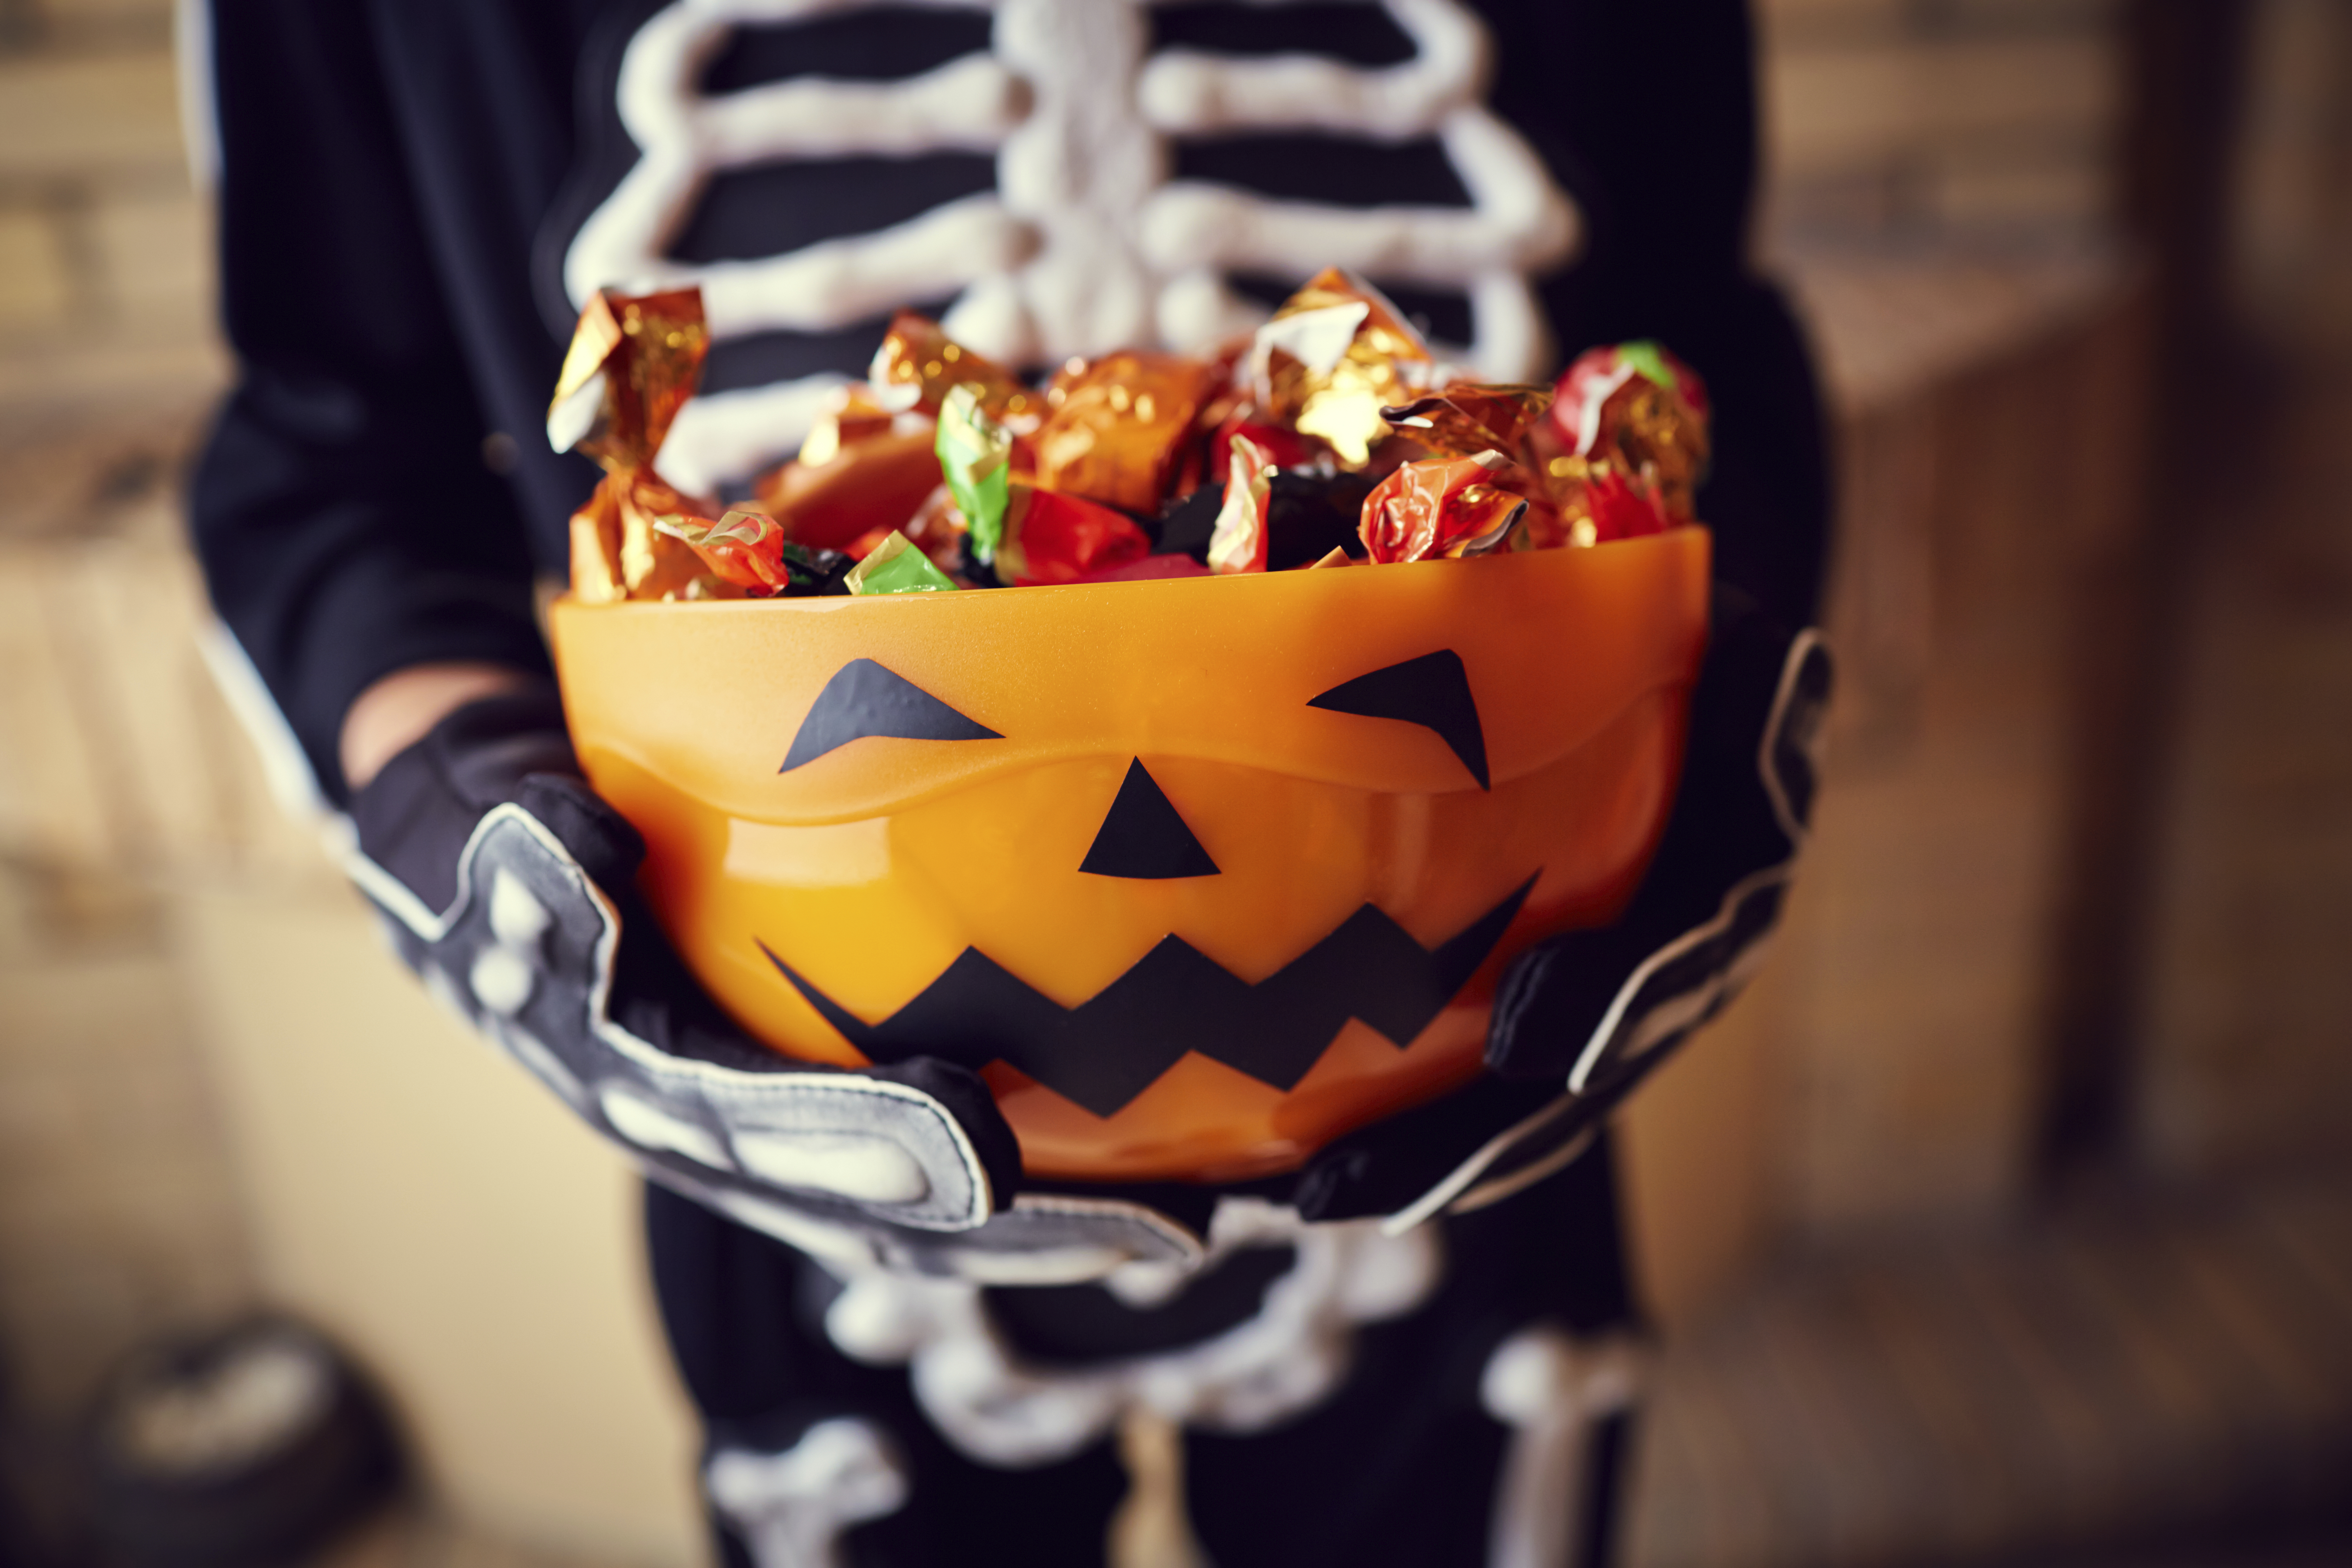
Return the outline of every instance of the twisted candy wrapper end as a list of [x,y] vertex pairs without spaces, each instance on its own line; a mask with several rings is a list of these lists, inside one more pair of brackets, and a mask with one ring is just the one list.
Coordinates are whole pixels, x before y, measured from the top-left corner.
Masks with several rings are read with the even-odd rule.
[[956,591],[959,585],[927,557],[903,533],[894,531],[850,570],[845,580],[846,592],[854,596]]
[[1268,522],[1273,467],[1265,450],[1244,436],[1232,437],[1229,477],[1207,554],[1207,567],[1216,574],[1266,572],[1270,547]]
[[549,436],[556,449],[577,448],[596,458],[606,471],[593,496],[571,520],[573,595],[586,603],[687,595],[702,571],[699,560],[683,540],[659,531],[656,522],[663,516],[713,510],[661,481],[654,461],[677,414],[695,391],[709,342],[698,289],[686,289],[632,296],[600,290],[583,312],[549,411]]
[[991,565],[1003,540],[1010,493],[1013,437],[1008,429],[985,413],[985,388],[969,382],[953,387],[940,403],[935,437],[935,449],[942,479],[964,521],[972,558],[983,566]]

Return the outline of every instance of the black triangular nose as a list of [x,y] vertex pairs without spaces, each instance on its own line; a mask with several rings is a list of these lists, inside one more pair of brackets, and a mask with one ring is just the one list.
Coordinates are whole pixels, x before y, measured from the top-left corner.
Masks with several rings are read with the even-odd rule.
[[1217,875],[1219,868],[1139,760],[1132,761],[1113,804],[1080,868],[1082,873],[1137,879],[1163,879]]

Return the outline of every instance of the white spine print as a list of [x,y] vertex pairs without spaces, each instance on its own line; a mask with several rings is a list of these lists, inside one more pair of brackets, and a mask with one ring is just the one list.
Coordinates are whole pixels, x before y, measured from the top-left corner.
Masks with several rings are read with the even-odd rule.
[[[1576,212],[1523,140],[1483,106],[1491,47],[1482,25],[1458,0],[1382,0],[1417,52],[1403,64],[1373,69],[1310,56],[1226,58],[1174,48],[1150,55],[1144,0],[919,0],[939,9],[993,9],[992,47],[906,80],[877,83],[804,78],[710,96],[698,79],[733,28],[867,8],[880,0],[677,0],[648,20],[626,50],[618,84],[618,114],[642,157],[576,235],[566,258],[565,285],[577,304],[598,288],[700,284],[713,337],[845,328],[911,299],[956,295],[946,326],[982,353],[1036,363],[1132,344],[1198,349],[1263,317],[1224,281],[1235,270],[1304,277],[1333,263],[1395,282],[1462,289],[1471,301],[1475,342],[1447,354],[1497,380],[1539,374],[1550,351],[1530,279],[1565,260],[1578,237]],[[667,254],[715,174],[777,161],[994,150],[997,190],[946,203],[892,227],[754,259],[685,265]],[[1169,179],[1168,138],[1306,131],[1389,142],[1435,136],[1471,199],[1468,206],[1338,207]],[[837,376],[700,395],[681,413],[662,455],[665,474],[692,490],[739,480],[794,449]]]

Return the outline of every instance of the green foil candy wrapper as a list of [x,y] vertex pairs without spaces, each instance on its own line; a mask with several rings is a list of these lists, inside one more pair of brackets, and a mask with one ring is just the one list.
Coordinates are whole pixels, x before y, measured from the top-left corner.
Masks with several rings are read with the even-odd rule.
[[845,579],[848,592],[855,595],[908,593],[955,591],[958,585],[901,532],[894,531],[855,566]]
[[938,418],[936,449],[943,477],[965,521],[972,558],[982,564],[992,564],[1002,542],[1010,494],[1010,461],[1013,437],[1008,430],[982,411],[982,388],[967,382],[951,389],[943,400]]

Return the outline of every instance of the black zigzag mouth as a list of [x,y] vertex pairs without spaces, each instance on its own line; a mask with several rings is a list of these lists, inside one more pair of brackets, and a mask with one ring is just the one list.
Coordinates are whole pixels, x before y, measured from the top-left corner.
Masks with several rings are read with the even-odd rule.
[[1099,1117],[1111,1117],[1192,1051],[1286,1092],[1304,1078],[1351,1017],[1364,1023],[1401,1048],[1423,1033],[1492,953],[1538,879],[1534,877],[1434,950],[1423,947],[1391,918],[1369,902],[1277,973],[1255,984],[1243,980],[1179,937],[1167,935],[1101,992],[1074,1007],[1066,1007],[969,946],[920,994],[877,1024],[860,1021],[760,943],[782,977],[869,1060],[887,1062],[924,1054],[978,1068],[1001,1060]]

